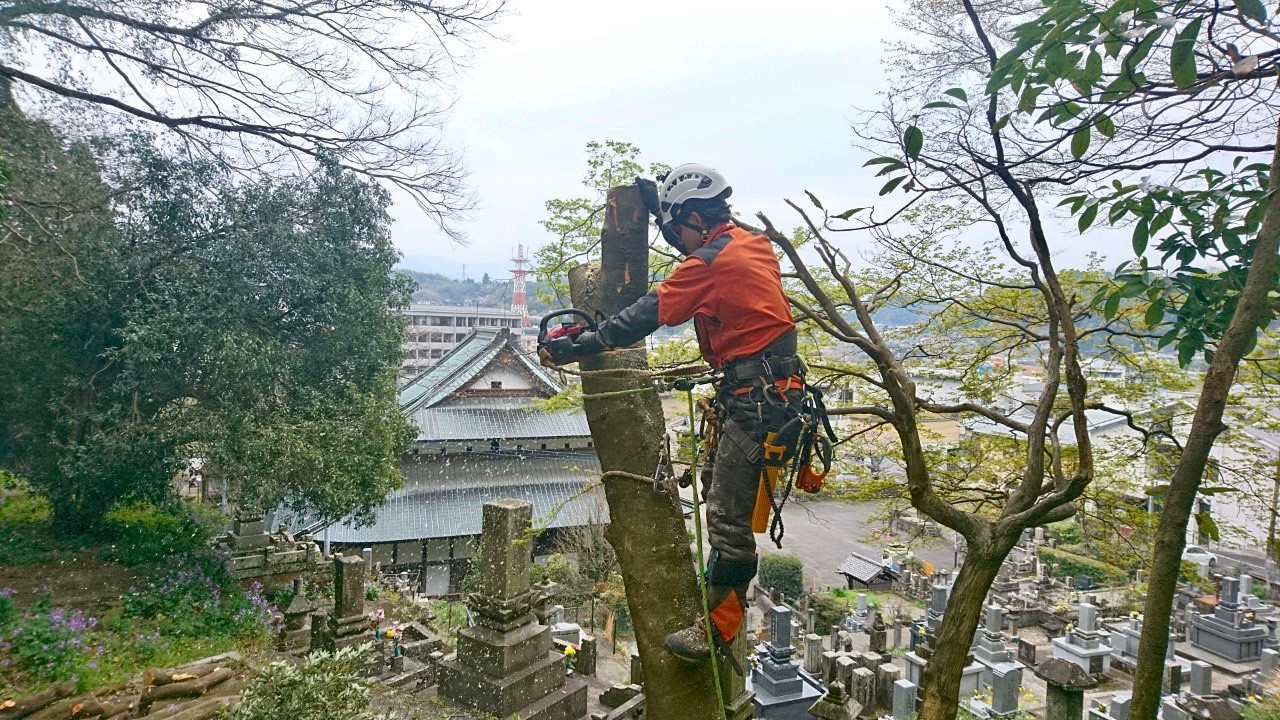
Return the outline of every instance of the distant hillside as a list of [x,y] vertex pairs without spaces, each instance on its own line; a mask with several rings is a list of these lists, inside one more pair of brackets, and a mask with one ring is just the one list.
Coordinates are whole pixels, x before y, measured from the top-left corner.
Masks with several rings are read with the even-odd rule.
[[[396,268],[396,272],[411,278],[419,288],[413,293],[413,302],[453,305],[479,304],[480,306],[503,307],[509,306],[511,301],[511,279],[494,280],[485,275],[478,280],[471,278],[461,280],[434,273],[422,272],[405,268]],[[537,317],[546,312],[547,306],[536,298],[538,284],[532,280],[526,280],[526,287],[529,298],[530,315]]]

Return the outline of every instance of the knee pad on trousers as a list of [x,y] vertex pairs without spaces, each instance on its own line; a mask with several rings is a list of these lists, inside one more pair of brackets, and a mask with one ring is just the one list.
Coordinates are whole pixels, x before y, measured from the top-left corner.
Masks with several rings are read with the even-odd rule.
[[719,550],[713,549],[710,554],[707,569],[707,578],[709,583],[717,585],[734,586],[744,586],[757,574],[758,556],[753,556],[748,560],[726,560],[721,557]]

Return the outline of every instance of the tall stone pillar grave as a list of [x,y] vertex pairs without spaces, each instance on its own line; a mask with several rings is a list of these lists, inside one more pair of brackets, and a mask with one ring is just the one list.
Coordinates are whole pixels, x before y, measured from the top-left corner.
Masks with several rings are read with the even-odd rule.
[[553,651],[549,627],[538,623],[531,610],[536,593],[530,586],[531,556],[526,534],[531,526],[532,505],[524,500],[504,499],[484,504],[477,591],[467,598],[476,624],[459,632],[456,654],[443,659],[439,672],[439,693],[448,700],[504,718],[515,715],[524,720],[576,720],[586,716],[586,682],[576,677],[566,679],[563,658]]

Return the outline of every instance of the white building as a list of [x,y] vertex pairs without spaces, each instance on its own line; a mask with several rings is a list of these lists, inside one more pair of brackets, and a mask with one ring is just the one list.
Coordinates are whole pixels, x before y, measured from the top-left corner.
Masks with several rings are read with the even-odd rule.
[[409,319],[404,343],[405,355],[401,368],[402,382],[408,381],[424,372],[465,339],[472,328],[509,328],[520,337],[524,316],[508,309],[492,307],[413,304],[402,311]]

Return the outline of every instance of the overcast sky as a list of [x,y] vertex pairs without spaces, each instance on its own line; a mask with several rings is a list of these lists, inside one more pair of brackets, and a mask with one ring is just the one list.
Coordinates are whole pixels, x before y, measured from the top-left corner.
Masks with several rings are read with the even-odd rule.
[[884,40],[896,33],[885,2],[689,2],[607,3],[576,0],[514,2],[512,12],[494,28],[505,39],[487,41],[456,82],[457,103],[447,129],[451,143],[462,151],[479,205],[470,221],[462,224],[470,245],[456,248],[407,200],[398,197],[393,234],[407,267],[458,276],[465,260],[468,276],[509,277],[509,258],[518,242],[534,248],[553,240],[539,225],[547,198],[580,196],[587,141],[611,139],[629,141],[643,150],[643,162],[702,162],[722,171],[734,187],[734,210],[747,216],[764,209],[780,227],[800,224],[782,198],[802,199],[806,188],[839,209],[873,204],[880,183],[862,166],[868,155],[851,147],[850,123],[857,108],[875,107],[885,86],[881,64]]

